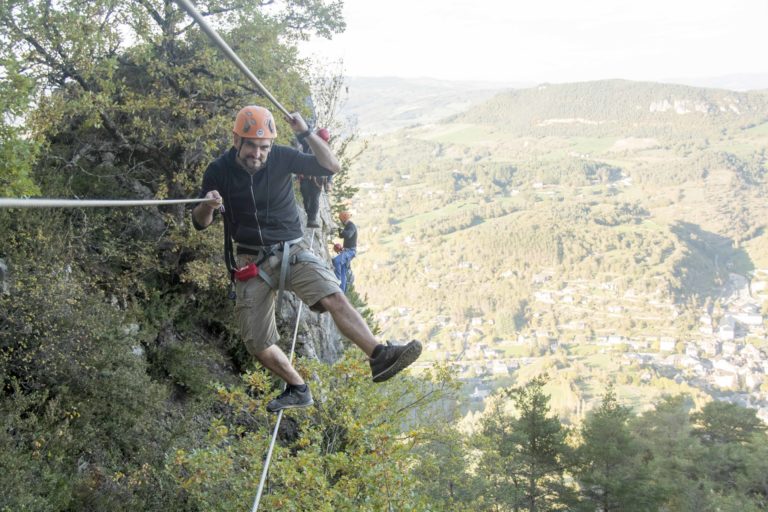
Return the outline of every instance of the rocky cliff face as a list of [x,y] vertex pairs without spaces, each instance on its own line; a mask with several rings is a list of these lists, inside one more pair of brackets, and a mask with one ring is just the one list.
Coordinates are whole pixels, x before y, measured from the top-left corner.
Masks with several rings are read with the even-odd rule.
[[8,293],[8,281],[7,277],[8,269],[3,259],[0,259],[0,293]]
[[[310,310],[308,305],[302,304],[300,310],[300,318],[296,340],[296,354],[300,356],[319,360],[331,364],[340,358],[345,347],[342,338],[329,313],[320,314]],[[328,250],[328,238],[336,231],[337,226],[331,216],[329,203],[326,194],[322,194],[320,207],[321,228],[309,229],[305,228],[304,238],[311,245],[313,253],[327,262],[328,266],[332,267],[331,261],[332,257]],[[294,294],[289,292],[285,296],[281,309],[278,314],[278,322],[281,332],[288,334],[281,336],[280,345],[287,354],[289,353],[296,325],[297,312],[301,303]],[[306,216],[300,204],[298,207],[302,215],[302,223],[306,226]]]

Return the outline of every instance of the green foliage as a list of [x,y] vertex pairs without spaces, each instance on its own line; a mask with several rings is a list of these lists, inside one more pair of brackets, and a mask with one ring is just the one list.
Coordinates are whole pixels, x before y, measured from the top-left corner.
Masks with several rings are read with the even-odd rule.
[[[0,487],[3,491],[0,501],[0,510],[27,510],[64,509],[70,502],[75,483],[69,474],[70,461],[60,455],[62,440],[73,436],[68,424],[62,425],[63,412],[57,402],[48,402],[46,392],[23,393],[17,384],[13,384],[11,396],[1,402],[0,409],[2,420],[0,431],[0,462],[6,470],[0,473]],[[8,377],[3,366],[2,380],[8,384]],[[35,486],[30,486],[29,482],[36,482]]]
[[224,366],[225,362],[220,352],[215,349],[204,344],[203,343],[176,343],[160,347],[157,354],[158,360],[155,364],[167,372],[169,378],[175,383],[196,395],[204,395],[206,391],[219,376],[218,373],[213,373],[212,368]]
[[433,510],[458,511],[475,511],[479,494],[480,484],[471,471],[470,447],[462,434],[449,424],[442,427],[437,426],[425,443],[416,449],[419,464],[412,471],[419,485],[418,492]]
[[27,104],[32,86],[32,80],[22,74],[19,69],[19,64],[10,60],[0,60],[0,105],[3,111],[3,116],[0,120],[0,197],[10,197],[37,194],[38,189],[30,177],[31,169],[38,150],[37,145],[24,136],[27,132],[22,125],[22,119],[28,108]]
[[16,276],[9,294],[0,297],[0,374],[3,378],[4,399],[2,405],[12,428],[4,429],[3,443],[8,450],[5,456],[25,461],[4,475],[5,483],[27,479],[38,485],[21,485],[7,504],[34,509],[81,509],[89,503],[113,510],[127,510],[146,507],[156,499],[162,501],[164,494],[150,488],[164,478],[155,471],[173,429],[163,424],[161,414],[168,390],[150,379],[136,340],[123,332],[124,318],[120,311],[105,303],[100,293],[88,285],[87,277],[66,266],[49,264],[34,273]]
[[[716,444],[704,445],[692,427],[703,415],[712,417],[716,411],[729,410],[736,418],[733,423],[743,424],[743,419],[754,415],[754,411],[727,404],[712,402],[699,413],[693,413],[690,398],[682,395],[662,397],[648,412],[633,417],[629,409],[618,402],[613,387],[609,385],[599,406],[588,414],[580,428],[580,435],[572,438],[569,444],[546,441],[560,438],[564,428],[537,414],[521,412],[518,421],[504,412],[500,402],[495,402],[484,414],[474,444],[477,451],[476,482],[483,490],[474,497],[474,510],[671,510],[761,510],[766,504],[764,481],[766,440],[764,431],[755,432],[747,439],[724,439]],[[546,505],[530,500],[533,490],[540,491],[561,481],[553,476],[560,472],[566,476],[565,483],[554,486]],[[515,405],[545,403],[550,397],[531,391],[516,396]],[[551,470],[550,478],[532,482],[524,468],[536,469],[542,473]],[[530,436],[537,430],[541,432],[559,433],[554,438]],[[518,390],[534,390],[542,384],[540,379]]]
[[374,336],[381,334],[381,329],[374,315],[374,311],[369,307],[366,298],[360,297],[353,285],[348,287],[346,294],[351,304],[358,310]]
[[360,154],[364,149],[352,154],[351,146],[355,141],[355,136],[353,135],[334,144],[334,149],[341,158],[341,170],[333,176],[331,193],[332,199],[331,210],[335,218],[341,212],[349,209],[349,200],[358,192],[358,188],[353,186],[349,182],[349,174],[352,169],[354,161],[359,158]]
[[[302,372],[317,377],[310,382],[316,402],[314,408],[283,418],[285,428],[273,455],[268,487],[261,501],[264,509],[325,510],[428,510],[426,504],[416,491],[419,485],[410,469],[418,463],[417,448],[425,444],[438,424],[435,414],[423,416],[450,389],[443,377],[427,375],[423,378],[391,381],[385,386],[372,384],[368,366],[348,355],[333,366],[311,363],[301,367]],[[244,385],[219,389],[218,396],[225,414],[212,424],[206,442],[196,450],[179,450],[167,466],[194,505],[205,510],[242,510],[250,505],[255,495],[263,459],[269,444],[270,420],[263,407],[271,396],[268,381],[261,372],[244,376]]]
[[765,424],[758,419],[754,410],[741,407],[727,402],[713,401],[704,406],[701,412],[695,414],[692,418],[696,425],[694,432],[700,437],[705,444],[713,445],[727,443],[732,443],[736,444],[749,442],[755,434],[763,434],[766,430]]
[[[627,125],[634,125],[633,136],[638,137],[658,137],[672,134],[680,136],[696,136],[703,132],[716,135],[722,125],[738,129],[745,124],[759,124],[764,120],[768,96],[761,92],[753,94],[669,84],[607,80],[601,81],[566,84],[543,84],[533,88],[508,91],[477,107],[453,117],[449,121],[504,127],[513,133],[537,136],[565,135],[578,137],[614,135],[622,132]],[[738,109],[729,108],[738,103]]]
[[[460,132],[367,144],[336,130],[332,143],[345,169],[335,180],[333,211],[348,207],[355,192],[364,191],[373,272],[350,295],[374,330],[379,330],[365,294],[386,302],[384,314],[395,305],[412,304],[408,335],[425,319],[449,316],[452,323],[428,325],[428,331],[447,337],[480,315],[498,320],[472,336],[514,337],[522,331],[547,331],[520,351],[551,352],[550,339],[580,320],[587,324],[573,339],[592,340],[598,331],[651,329],[654,335],[695,325],[695,308],[714,296],[732,260],[742,269],[754,269],[749,256],[761,247],[766,157],[760,148],[766,95],[692,91],[688,88],[625,85],[640,103],[663,102],[650,112],[614,98],[622,83],[600,83],[574,87],[552,86],[508,94],[462,117],[466,132],[497,145],[474,150]],[[184,207],[160,207],[141,210],[0,211],[1,257],[10,270],[0,302],[0,415],[0,510],[242,510],[251,504],[273,420],[262,409],[273,393],[265,373],[245,373],[243,386],[232,384],[233,373],[251,363],[234,334],[220,259],[221,231],[192,232]],[[273,463],[265,508],[292,510],[467,510],[595,508],[654,506],[671,510],[756,510],[766,508],[766,433],[751,411],[710,404],[692,416],[687,399],[664,399],[654,410],[632,419],[609,390],[601,407],[586,417],[574,460],[539,378],[497,397],[471,444],[453,428],[457,409],[450,369],[373,386],[365,363],[348,356],[332,367],[313,363],[301,368],[315,390],[316,408],[287,416]],[[0,99],[5,111],[0,129],[0,194],[76,197],[157,198],[195,196],[205,164],[228,146],[232,115],[242,104],[266,103],[175,4],[154,2],[12,1],[0,5]],[[286,1],[264,4],[240,0],[206,3],[204,14],[271,91],[291,108],[318,90],[324,125],[338,103],[341,81],[310,78],[294,44],[312,32],[328,37],[343,28],[340,1]],[[543,360],[520,371],[518,381],[549,368],[565,374],[553,384],[564,407],[579,410],[605,379],[598,368],[616,355],[563,343]],[[640,295],[659,320],[585,314]],[[691,123],[662,104],[678,95],[692,96],[712,114]],[[560,296],[593,303],[561,309],[551,298]],[[676,205],[684,205],[695,217],[682,223]],[[291,139],[286,124],[278,118],[281,143]],[[655,373],[653,384],[680,389]],[[639,367],[620,382],[636,383]],[[687,310],[672,319],[667,305]],[[738,99],[742,114],[723,106]],[[401,275],[417,284],[416,291],[402,284]],[[570,353],[584,360],[568,367]],[[509,105],[520,108],[509,124]],[[353,174],[371,182],[357,187]],[[630,496],[654,486],[634,502]]]
[[349,133],[347,129],[338,118],[339,107],[343,100],[344,77],[339,69],[328,66],[320,66],[315,63],[318,68],[313,70],[309,79],[312,99],[315,128],[327,128],[331,136],[329,143],[340,162],[341,170],[334,175],[330,183],[329,198],[332,216],[334,220],[341,212],[350,208],[350,200],[358,192],[358,188],[351,185],[349,178],[355,161],[359,159],[367,144],[363,143],[362,148],[358,147],[356,133]]
[[[680,348],[700,337],[698,320],[706,306],[720,301],[732,271],[746,276],[764,266],[765,172],[764,133],[748,126],[763,126],[765,92],[746,93],[743,98],[726,91],[706,91],[685,87],[612,81],[551,86],[508,92],[449,120],[374,137],[356,165],[356,223],[369,235],[356,263],[357,289],[373,299],[383,330],[397,337],[419,329],[434,346],[427,357],[458,359],[467,346],[495,345],[509,357],[527,350],[533,357],[548,353],[547,344],[528,341],[540,337],[570,344],[567,365],[575,369],[586,352],[625,349],[628,354],[657,349],[659,336],[674,337]],[[593,381],[610,373],[633,390],[632,407],[650,403],[662,387],[672,386],[665,378],[648,384],[618,366],[600,363],[580,385],[588,400],[595,398]],[[462,376],[476,374],[483,363],[476,359]],[[623,345],[603,346],[609,336],[621,337]],[[730,109],[736,99],[745,101],[745,109]]]
[[630,410],[618,404],[613,388],[609,386],[599,408],[588,415],[581,429],[582,443],[576,451],[576,463],[575,476],[580,486],[583,500],[579,508],[584,510],[623,511],[642,511],[659,509],[662,500],[644,462],[641,447],[629,429]]
[[542,391],[547,379],[543,377],[537,377],[524,386],[507,390],[503,393],[513,400],[517,415],[513,416],[503,411],[504,402],[495,402],[490,412],[483,419],[481,433],[476,441],[482,454],[477,464],[477,473],[483,484],[482,495],[486,503],[502,505],[506,508],[534,510],[563,510],[568,498],[569,492],[564,483],[564,456],[568,451],[565,439],[567,432],[558,419],[550,416],[549,397]]

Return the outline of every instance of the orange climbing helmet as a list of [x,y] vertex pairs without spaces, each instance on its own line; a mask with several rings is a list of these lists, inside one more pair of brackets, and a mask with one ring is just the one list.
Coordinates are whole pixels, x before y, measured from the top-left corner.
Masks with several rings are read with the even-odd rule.
[[343,222],[341,223],[346,223],[351,217],[352,216],[350,212],[348,211],[342,211],[339,215],[339,219]]
[[236,135],[245,138],[258,138],[275,139],[277,135],[276,127],[274,119],[270,111],[263,107],[253,105],[242,108],[238,113],[235,120],[233,131]]

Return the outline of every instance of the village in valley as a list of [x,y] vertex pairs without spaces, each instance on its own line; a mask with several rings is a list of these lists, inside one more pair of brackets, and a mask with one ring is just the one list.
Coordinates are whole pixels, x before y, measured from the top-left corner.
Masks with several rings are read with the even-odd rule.
[[[640,414],[666,396],[689,395],[695,409],[714,399],[751,407],[768,424],[768,260],[764,180],[768,131],[761,96],[742,96],[720,90],[692,91],[685,87],[602,81],[580,87],[550,84],[498,96],[478,109],[437,122],[418,124],[375,140],[356,166],[358,220],[366,229],[355,264],[358,290],[366,297],[381,329],[391,339],[421,339],[425,350],[416,367],[449,366],[462,385],[458,402],[462,413],[482,413],[494,391],[520,386],[539,376],[547,376],[553,411],[565,420],[577,420],[598,406],[607,388],[614,385],[620,402]],[[584,104],[572,102],[573,97],[596,98]]]
[[[657,334],[637,335],[626,335],[611,329],[592,327],[601,316],[617,318],[631,316],[635,321],[644,320],[649,327],[662,315],[678,315],[675,306],[650,297],[641,297],[630,290],[611,299],[605,298],[616,291],[610,284],[601,284],[601,294],[590,293],[588,281],[570,282],[563,289],[555,290],[547,286],[554,281],[546,271],[537,276],[533,303],[549,307],[559,305],[572,313],[582,308],[590,315],[571,315],[572,320],[558,326],[559,336],[545,329],[535,329],[508,340],[483,338],[483,331],[492,321],[477,317],[471,319],[467,330],[455,330],[451,336],[464,340],[459,351],[446,350],[446,343],[429,339],[425,346],[425,357],[419,364],[424,367],[440,360],[454,367],[468,394],[469,401],[481,407],[484,400],[498,387],[508,385],[521,368],[560,351],[571,356],[577,347],[592,346],[598,353],[615,354],[624,366],[640,367],[640,384],[650,382],[656,375],[698,389],[714,398],[757,409],[757,416],[768,424],[768,343],[764,313],[768,298],[768,269],[757,269],[748,276],[730,273],[716,302],[701,312],[696,330],[683,337],[670,332]],[[448,329],[451,323],[448,318],[437,318]]]

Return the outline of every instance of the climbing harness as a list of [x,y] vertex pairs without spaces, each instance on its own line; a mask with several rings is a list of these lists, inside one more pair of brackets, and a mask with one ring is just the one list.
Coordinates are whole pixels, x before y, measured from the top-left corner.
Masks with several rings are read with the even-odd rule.
[[[282,300],[286,282],[291,271],[291,267],[297,263],[304,262],[310,262],[323,263],[319,258],[306,249],[291,255],[291,247],[302,241],[303,237],[267,246],[255,246],[237,243],[238,253],[242,253],[241,249],[247,250],[247,254],[254,253],[261,256],[256,262],[249,263],[242,267],[232,269],[231,274],[234,280],[245,281],[255,277],[260,277],[273,289],[278,291],[276,308],[279,312]],[[279,255],[280,261],[279,282],[275,285],[274,281],[268,274],[263,266],[271,257]],[[233,245],[229,238],[225,243],[225,247]],[[227,234],[232,231],[230,227],[224,230]],[[225,216],[225,224],[232,221]]]

